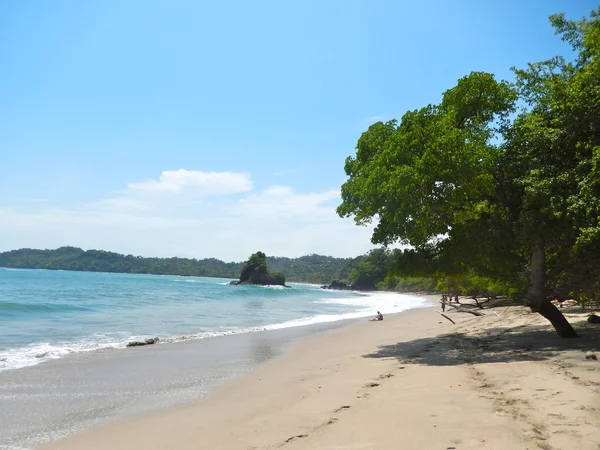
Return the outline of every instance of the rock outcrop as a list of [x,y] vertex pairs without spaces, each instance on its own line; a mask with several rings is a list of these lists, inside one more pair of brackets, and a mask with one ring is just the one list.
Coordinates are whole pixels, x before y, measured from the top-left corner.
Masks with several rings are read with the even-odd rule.
[[290,287],[285,285],[285,276],[279,272],[269,273],[266,262],[266,255],[262,252],[253,253],[245,263],[241,272],[239,281],[233,281],[229,284],[238,285],[243,284],[266,285],[278,285],[286,287]]
[[331,283],[332,284],[321,286],[322,289],[343,290],[353,290],[354,288],[342,282],[337,280],[333,280]]

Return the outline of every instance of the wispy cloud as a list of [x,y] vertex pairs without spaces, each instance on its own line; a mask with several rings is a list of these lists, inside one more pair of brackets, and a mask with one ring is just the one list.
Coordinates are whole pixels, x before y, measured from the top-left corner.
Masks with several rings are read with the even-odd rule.
[[48,201],[48,199],[44,198],[23,197],[17,199],[18,202],[33,203],[44,203]]
[[62,245],[74,245],[86,248],[99,248],[126,253],[161,256],[216,257],[228,260],[241,260],[258,249],[272,255],[293,256],[316,253],[344,256],[356,256],[373,247],[369,242],[373,227],[356,227],[352,220],[338,218],[335,209],[340,201],[339,189],[332,189],[320,192],[297,192],[289,186],[275,185],[259,191],[252,189],[251,175],[242,173],[180,170],[163,172],[158,178],[140,183],[130,183],[118,197],[110,197],[69,209],[57,209],[41,203],[36,210],[19,210],[0,207],[0,251],[21,247],[53,248]]

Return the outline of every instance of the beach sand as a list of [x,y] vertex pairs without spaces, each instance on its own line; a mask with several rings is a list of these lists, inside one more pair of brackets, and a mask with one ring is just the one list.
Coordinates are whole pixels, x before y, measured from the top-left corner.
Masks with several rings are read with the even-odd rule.
[[585,314],[568,314],[582,337],[561,341],[543,318],[519,306],[498,306],[485,310],[483,318],[456,312],[447,313],[457,324],[452,324],[430,308],[417,309],[387,317],[381,322],[362,322],[326,332],[298,343],[285,355],[214,391],[199,402],[106,425],[39,447],[43,449],[202,449],[219,450],[281,449],[289,450],[312,449],[378,450],[389,449],[600,449],[600,361],[585,360],[585,351],[594,350],[600,355],[600,328],[585,322]]

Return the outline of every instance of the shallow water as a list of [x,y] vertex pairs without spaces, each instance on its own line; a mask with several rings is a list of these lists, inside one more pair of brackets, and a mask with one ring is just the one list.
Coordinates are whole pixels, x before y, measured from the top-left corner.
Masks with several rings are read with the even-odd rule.
[[387,293],[368,293],[322,290],[318,286],[303,284],[291,284],[293,288],[250,286],[232,286],[225,279],[168,276],[4,269],[0,269],[0,371],[24,367],[78,353],[110,348],[124,348],[129,341],[158,336],[162,342],[169,342],[292,327],[374,315],[378,309],[385,313],[398,312],[423,305],[424,299]]

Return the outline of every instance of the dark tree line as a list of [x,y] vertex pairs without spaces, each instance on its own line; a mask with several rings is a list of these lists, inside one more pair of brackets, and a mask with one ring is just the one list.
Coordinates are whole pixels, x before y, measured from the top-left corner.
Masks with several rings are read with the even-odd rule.
[[[213,258],[201,259],[175,258],[148,258],[99,250],[84,250],[74,247],[62,247],[52,250],[21,249],[0,253],[0,267],[101,272],[118,273],[157,274],[210,277],[238,278],[244,262],[226,262]],[[296,258],[268,257],[269,270],[285,274],[286,279],[293,282],[327,283],[334,279],[346,279],[353,258],[339,258],[317,255],[309,255]]]

